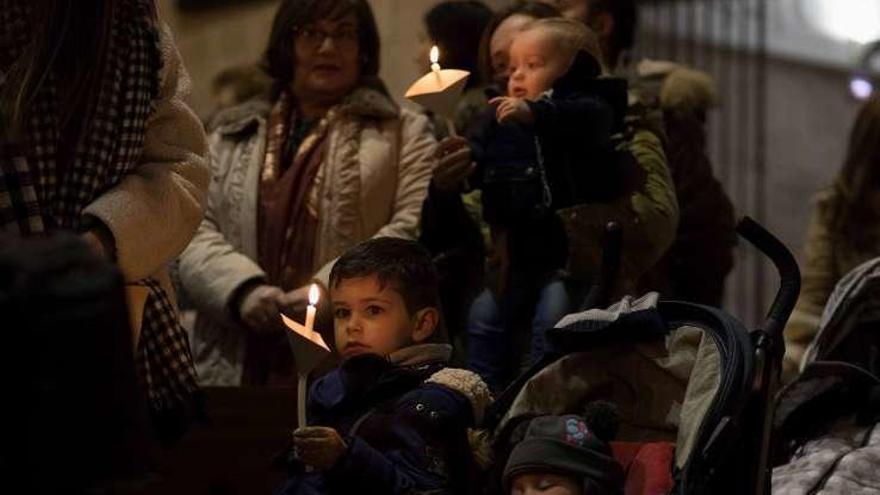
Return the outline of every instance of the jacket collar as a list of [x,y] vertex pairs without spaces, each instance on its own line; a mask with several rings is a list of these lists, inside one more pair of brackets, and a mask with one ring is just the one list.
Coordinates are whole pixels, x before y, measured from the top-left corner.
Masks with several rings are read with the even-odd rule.
[[392,363],[401,366],[418,366],[430,363],[447,363],[451,357],[452,347],[446,344],[422,344],[403,348],[389,355],[388,359]]
[[[381,82],[382,81],[367,81],[355,89],[327,114],[331,116],[345,115],[356,117],[382,119],[392,119],[400,116],[400,108],[390,97]],[[211,122],[208,126],[209,130],[218,132],[225,135],[232,135],[255,129],[260,124],[266,121],[272,105],[266,98],[258,98],[220,112]]]
[[584,85],[598,77],[601,73],[601,67],[596,59],[585,50],[580,50],[575,56],[573,61],[566,73],[556,80],[553,86],[553,91],[557,96],[561,96],[581,91]]

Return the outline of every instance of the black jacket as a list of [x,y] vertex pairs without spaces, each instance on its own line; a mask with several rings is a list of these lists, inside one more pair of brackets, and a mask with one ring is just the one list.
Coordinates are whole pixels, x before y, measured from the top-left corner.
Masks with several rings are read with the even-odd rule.
[[627,106],[627,87],[624,79],[598,78],[598,69],[592,57],[581,51],[568,72],[555,83],[550,95],[529,103],[534,117],[534,125],[506,124],[501,126],[495,119],[495,108],[489,108],[469,138],[477,166],[474,183],[483,190],[484,216],[489,224],[509,227],[524,220],[545,218],[555,210],[576,204],[612,200],[624,192],[622,174],[617,166],[612,136],[623,132],[623,119]]

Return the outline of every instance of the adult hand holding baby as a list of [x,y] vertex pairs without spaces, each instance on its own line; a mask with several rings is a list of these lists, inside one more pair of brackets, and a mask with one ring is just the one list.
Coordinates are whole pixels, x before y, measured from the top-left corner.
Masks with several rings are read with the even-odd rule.
[[297,428],[293,433],[294,448],[297,458],[307,466],[311,466],[319,470],[328,470],[333,467],[347,450],[348,446],[334,428],[313,426]]
[[521,98],[509,97],[497,97],[492,99],[489,103],[493,105],[497,105],[496,114],[496,119],[499,124],[515,123],[526,124],[532,124],[534,120],[533,114],[529,106],[525,100]]
[[463,188],[466,181],[476,168],[471,155],[470,145],[465,138],[458,136],[444,138],[439,144],[435,155],[438,160],[438,164],[434,170],[432,179],[436,187],[445,192],[458,192]]

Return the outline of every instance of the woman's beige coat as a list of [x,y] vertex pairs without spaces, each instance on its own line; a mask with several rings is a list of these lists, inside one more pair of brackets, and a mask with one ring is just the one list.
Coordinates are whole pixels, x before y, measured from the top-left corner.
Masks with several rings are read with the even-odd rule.
[[[435,162],[434,153],[436,145],[427,118],[398,108],[389,97],[375,89],[359,88],[327,115],[329,126],[326,155],[317,176],[315,190],[319,214],[315,251],[314,278],[326,285],[334,260],[349,248],[372,237],[387,236],[416,239],[422,205]],[[207,214],[192,242],[180,258],[180,282],[198,310],[192,343],[201,383],[208,385],[238,385],[241,379],[246,329],[232,318],[229,302],[236,289],[249,280],[266,278],[257,261],[257,198],[260,172],[264,161],[269,103],[255,100],[222,113],[214,120],[209,137],[212,171]]]
[[[168,264],[184,250],[203,217],[209,177],[205,134],[201,122],[185,102],[190,90],[190,82],[168,28],[163,26],[160,36],[163,65],[160,75],[160,92],[153,112],[148,121],[140,165],[118,184],[104,193],[84,209],[83,213],[99,218],[113,234],[118,264],[128,283],[150,277],[155,278],[170,296],[174,294],[168,271]],[[127,285],[126,290],[135,342],[139,336],[148,289],[139,285]]]

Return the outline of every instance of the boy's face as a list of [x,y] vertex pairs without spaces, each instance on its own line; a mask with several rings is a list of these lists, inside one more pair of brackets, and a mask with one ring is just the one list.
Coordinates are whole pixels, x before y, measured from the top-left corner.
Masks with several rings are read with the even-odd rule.
[[337,350],[344,359],[361,354],[369,353],[386,356],[404,347],[424,341],[432,334],[436,325],[437,313],[435,308],[425,308],[414,315],[410,315],[402,295],[389,284],[382,285],[376,275],[346,279],[340,281],[330,290],[334,314],[335,342]]
[[511,487],[511,495],[583,495],[583,491],[581,485],[572,477],[548,473],[527,473],[516,476],[513,480]]
[[542,93],[550,89],[555,81],[566,72],[570,61],[569,57],[565,56],[551,36],[536,29],[529,29],[517,35],[510,48],[510,70],[511,74],[508,85],[508,96],[533,100],[538,99]]

